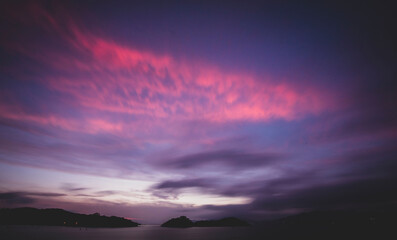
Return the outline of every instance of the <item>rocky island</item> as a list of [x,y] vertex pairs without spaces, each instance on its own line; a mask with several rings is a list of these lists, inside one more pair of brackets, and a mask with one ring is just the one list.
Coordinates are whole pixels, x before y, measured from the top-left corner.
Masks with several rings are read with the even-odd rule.
[[190,219],[185,216],[181,216],[177,218],[173,218],[162,224],[161,227],[171,227],[182,228],[193,227],[194,225],[194,224]]
[[218,220],[207,220],[194,222],[185,216],[181,216],[181,217],[171,219],[161,225],[163,227],[185,228],[190,227],[235,227],[249,226],[251,225],[244,221],[237,218],[231,217],[225,218]]
[[111,216],[112,217],[103,216],[98,213],[90,214],[90,215],[74,213],[61,209],[47,209],[25,208],[17,208],[13,209],[0,209],[0,225],[35,225],[58,226],[87,227],[101,227],[110,228],[133,227],[139,226],[140,224],[121,217]]

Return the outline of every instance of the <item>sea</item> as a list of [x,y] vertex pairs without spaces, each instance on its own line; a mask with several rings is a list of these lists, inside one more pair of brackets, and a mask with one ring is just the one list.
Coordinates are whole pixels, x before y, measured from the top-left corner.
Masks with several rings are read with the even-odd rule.
[[234,240],[255,239],[259,236],[256,233],[257,229],[250,227],[211,227],[181,228],[164,228],[157,225],[142,225],[138,227],[124,228],[87,228],[69,227],[47,226],[0,226],[0,239],[5,240],[169,240]]

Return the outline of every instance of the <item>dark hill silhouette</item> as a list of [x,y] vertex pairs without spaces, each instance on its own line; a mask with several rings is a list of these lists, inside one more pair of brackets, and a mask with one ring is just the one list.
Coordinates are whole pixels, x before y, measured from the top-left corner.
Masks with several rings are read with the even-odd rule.
[[111,217],[103,216],[97,213],[89,215],[69,212],[62,209],[47,209],[25,208],[18,208],[14,209],[0,209],[0,225],[37,225],[60,226],[89,227],[107,227],[111,228],[126,227],[137,227],[139,224],[124,218],[112,216]]
[[163,227],[169,227],[182,228],[193,227],[194,223],[188,218],[185,216],[180,216],[182,217],[174,218],[173,218],[169,220],[161,225]]
[[289,239],[293,238],[312,239],[357,239],[361,238],[368,239],[392,239],[388,236],[396,236],[395,227],[395,220],[396,212],[390,211],[364,211],[342,210],[334,211],[314,211],[290,216],[276,220],[268,221],[259,224],[264,238],[275,239]]
[[233,227],[246,226],[250,226],[248,223],[242,220],[232,217],[222,219],[218,220],[209,220],[193,222],[188,218],[186,216],[182,216],[178,218],[173,218],[169,220],[161,225],[163,227],[176,227],[180,228],[193,227]]

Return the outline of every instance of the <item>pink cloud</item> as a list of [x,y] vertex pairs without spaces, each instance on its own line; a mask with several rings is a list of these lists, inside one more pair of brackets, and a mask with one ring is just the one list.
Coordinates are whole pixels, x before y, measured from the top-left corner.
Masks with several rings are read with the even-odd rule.
[[[67,101],[77,106],[95,111],[126,114],[144,119],[166,119],[170,121],[199,120],[214,122],[247,121],[268,121],[276,119],[293,120],[303,117],[308,114],[317,114],[333,106],[332,100],[329,94],[312,86],[301,87],[288,81],[281,81],[270,76],[258,76],[239,70],[229,71],[192,59],[180,61],[170,55],[155,53],[115,42],[109,37],[99,35],[83,27],[64,13],[58,15],[52,14],[35,5],[29,10],[35,23],[60,38],[70,47],[70,52],[51,51],[47,50],[32,52],[26,49],[19,51],[48,65],[53,69],[68,74],[49,74],[38,80],[50,89],[71,96]],[[82,129],[74,120],[58,119],[52,115],[43,117],[15,115],[6,118],[23,119],[44,124],[49,124],[71,130]],[[88,120],[84,127],[87,132],[108,131],[116,132],[131,126],[127,122],[112,123],[97,119]]]
[[[202,119],[221,122],[237,120],[266,121],[279,118],[288,120],[292,120],[307,114],[315,114],[322,111],[329,106],[329,99],[324,99],[322,93],[312,88],[306,88],[304,92],[286,83],[279,83],[267,77],[257,77],[244,73],[232,73],[223,71],[216,67],[192,61],[186,62],[178,62],[170,56],[154,54],[118,44],[112,41],[89,34],[85,34],[77,28],[72,28],[75,35],[74,46],[80,50],[90,53],[90,62],[83,67],[71,68],[70,72],[83,71],[92,77],[85,77],[49,79],[47,83],[50,88],[70,94],[84,106],[100,110],[119,112],[164,118],[187,119]],[[82,66],[83,64],[74,65],[75,59],[70,59],[71,66]]]

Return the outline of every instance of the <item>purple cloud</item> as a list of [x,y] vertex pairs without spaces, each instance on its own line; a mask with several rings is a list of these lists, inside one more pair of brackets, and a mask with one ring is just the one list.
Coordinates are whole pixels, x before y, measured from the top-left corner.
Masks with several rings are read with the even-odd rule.
[[178,189],[196,187],[205,188],[211,186],[212,186],[214,181],[209,179],[186,179],[182,180],[174,181],[170,180],[162,182],[154,187],[156,189]]
[[[350,207],[371,207],[395,202],[397,143],[397,92],[395,59],[394,12],[384,4],[352,6],[294,5],[262,4],[229,4],[220,11],[215,5],[203,3],[202,7],[193,7],[188,3],[176,7],[172,4],[157,6],[149,4],[96,2],[79,4],[69,3],[9,3],[2,4],[1,10],[0,71],[0,198],[2,205],[29,205],[39,207],[58,207],[78,211],[102,212],[158,222],[181,212],[198,218],[234,214],[257,219],[315,209],[328,209]],[[226,202],[198,206],[198,201],[204,194]],[[185,192],[193,195],[184,206],[176,204],[179,195]],[[249,199],[246,204],[232,204],[223,199]]]
[[243,151],[233,150],[219,150],[217,151],[203,152],[166,160],[164,164],[170,167],[182,169],[186,169],[198,167],[208,165],[219,164],[223,165],[227,167],[238,169],[251,168],[255,167],[268,165],[276,162],[277,161],[282,160],[282,158],[279,154],[269,153],[251,153]]
[[2,192],[1,191],[0,196],[1,207],[7,207],[19,205],[19,206],[27,204],[32,204],[36,202],[37,200],[36,196],[37,197],[50,197],[48,198],[56,197],[60,197],[65,196],[65,194],[57,193],[37,192]]

